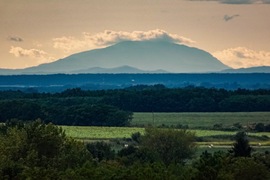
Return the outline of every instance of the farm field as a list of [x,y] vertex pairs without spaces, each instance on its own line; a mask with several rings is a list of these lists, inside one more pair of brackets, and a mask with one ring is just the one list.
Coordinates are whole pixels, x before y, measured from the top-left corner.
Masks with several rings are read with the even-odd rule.
[[225,127],[230,127],[234,125],[232,124],[239,123],[243,125],[243,126],[254,123],[259,123],[270,124],[270,112],[216,112],[212,113],[133,113],[133,119],[131,123],[132,126],[139,126],[137,127],[148,125],[159,126],[163,124],[168,126],[173,125],[188,125],[189,128],[195,128],[193,129],[202,128],[212,128],[214,124],[221,124]]
[[[85,126],[61,126],[67,135],[75,139],[87,142],[102,140],[103,141],[108,141],[116,139],[130,138],[133,133],[139,132],[143,134],[146,126],[159,126],[163,124],[167,126],[175,125],[188,125],[188,131],[193,131],[200,140],[196,143],[199,145],[198,153],[203,152],[205,149],[209,152],[220,151],[218,150],[226,151],[231,148],[234,141],[231,138],[238,132],[236,131],[208,130],[215,124],[221,124],[225,127],[232,127],[234,123],[239,123],[244,126],[246,124],[259,123],[270,124],[270,112],[238,112],[236,113],[134,113],[133,120],[131,123],[131,127],[107,127]],[[250,143],[256,151],[261,151],[270,150],[270,132],[263,132],[257,133],[253,132],[249,132],[248,135],[250,138]],[[209,144],[213,144],[213,147],[209,148]]]
[[[139,132],[143,134],[145,129],[144,128],[124,127],[103,127],[83,126],[61,126],[68,136],[80,140],[102,140],[109,139],[126,138],[130,138],[133,133]],[[206,130],[193,130],[195,129],[191,130],[190,131],[195,133],[197,137],[217,136],[226,135],[233,135],[237,133],[233,131],[228,131]],[[249,136],[253,136],[257,137],[266,136],[270,137],[270,132],[264,132],[260,133],[248,133]],[[219,141],[221,142],[215,141],[217,142],[211,142],[218,145],[225,145],[231,144],[232,141]],[[262,143],[264,144],[269,143],[270,146],[270,142],[267,141],[267,142]],[[200,143],[203,144],[205,143]]]
[[[133,133],[139,132],[143,134],[145,130],[144,128],[124,127],[102,127],[80,126],[61,126],[66,133],[66,135],[78,140],[85,142],[104,141],[108,142],[113,144],[114,150],[121,149],[121,145],[113,143],[111,142],[116,139],[120,140],[126,138],[130,138]],[[208,141],[197,142],[198,147],[196,155],[198,156],[207,149],[208,152],[223,151],[227,151],[232,148],[233,140],[224,139],[218,139],[206,138],[213,136],[224,136],[228,135],[232,137],[237,132],[227,131],[205,130],[193,130],[189,130],[195,133],[197,137],[202,137]],[[264,141],[250,139],[250,143],[255,151],[253,152],[264,152],[270,149],[270,140]],[[253,136],[257,137],[266,136],[270,137],[270,132],[266,133],[248,133],[249,136]],[[212,147],[208,147],[211,143]],[[122,145],[126,143],[123,142]]]
[[90,140],[97,139],[107,139],[126,138],[130,138],[133,133],[139,132],[143,134],[144,132],[144,128],[130,127],[106,127],[88,126],[61,126],[65,131],[67,135],[73,138],[83,140],[92,139]]

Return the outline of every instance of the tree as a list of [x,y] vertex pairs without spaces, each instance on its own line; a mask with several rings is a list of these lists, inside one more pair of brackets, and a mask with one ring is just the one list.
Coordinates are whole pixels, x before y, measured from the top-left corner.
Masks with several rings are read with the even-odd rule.
[[68,169],[73,169],[83,165],[85,163],[92,160],[91,155],[85,147],[83,143],[75,141],[67,137],[62,129],[52,124],[44,124],[40,120],[17,126],[13,122],[12,126],[5,125],[7,129],[3,134],[0,134],[0,179],[40,179],[41,177],[45,179],[56,179],[62,173]]
[[257,123],[255,126],[255,131],[260,132],[264,132],[265,130],[265,125],[262,123]]
[[221,170],[224,172],[220,172],[220,177],[224,177],[220,179],[226,179],[245,180],[265,180],[270,178],[270,175],[269,170],[264,164],[260,162],[256,162],[253,158],[247,157],[238,157],[231,160],[233,161]]
[[162,160],[165,165],[181,163],[183,163],[194,155],[196,147],[195,142],[195,137],[194,133],[188,132],[190,131],[183,130],[163,129],[150,128],[146,129],[145,134],[142,138],[142,148],[145,148],[151,151],[155,154],[157,154],[160,159]]
[[97,158],[98,161],[107,160],[113,159],[115,154],[114,150],[112,150],[111,145],[107,143],[100,141],[101,142],[89,143],[87,144],[86,147],[91,154],[92,154],[93,158]]
[[251,147],[249,144],[248,138],[246,132],[243,131],[239,132],[238,132],[235,137],[236,142],[234,144],[232,150],[228,151],[234,155],[234,157],[250,157],[251,155],[252,148]]
[[204,180],[213,180],[218,179],[219,174],[224,165],[225,160],[226,158],[226,154],[223,152],[219,151],[212,154],[206,151],[202,153],[199,160],[195,161],[193,165],[198,171],[194,174],[196,175],[195,179]]

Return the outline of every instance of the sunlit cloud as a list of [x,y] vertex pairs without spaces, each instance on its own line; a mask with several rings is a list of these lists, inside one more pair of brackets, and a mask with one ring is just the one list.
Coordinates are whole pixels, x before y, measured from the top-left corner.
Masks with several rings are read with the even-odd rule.
[[49,54],[42,50],[36,49],[25,49],[21,47],[16,47],[12,46],[9,52],[10,53],[14,55],[16,57],[25,57],[35,59],[37,59],[39,63],[48,62],[52,61],[53,60],[55,59],[49,55]]
[[231,67],[236,68],[244,68],[256,66],[270,66],[270,52],[262,51],[257,51],[253,50],[243,47],[235,47],[237,48],[232,48],[221,51],[214,52],[213,55],[225,64]]
[[86,48],[88,43],[84,40],[76,39],[75,37],[69,36],[68,37],[64,36],[59,38],[54,38],[53,41],[54,45],[53,46],[54,48],[64,50],[66,52],[75,51],[77,50]]
[[101,46],[105,45],[109,45],[124,41],[143,41],[147,40],[158,41],[162,41],[176,43],[190,44],[195,42],[190,39],[180,36],[176,34],[170,34],[164,30],[156,29],[157,30],[143,31],[135,31],[131,32],[117,31],[105,30],[104,32],[93,35],[89,33],[84,33],[85,38],[89,40],[95,44],[96,45],[101,45]]
[[131,32],[106,30],[103,32],[95,34],[92,34],[88,32],[84,32],[81,39],[69,36],[69,37],[64,36],[59,38],[54,38],[53,40],[54,44],[54,48],[64,50],[65,52],[69,52],[81,50],[87,50],[93,48],[97,48],[104,47],[118,43],[124,41],[147,41],[145,40],[154,41],[162,41],[175,43],[182,44],[190,44],[195,43],[194,41],[188,38],[175,34],[171,34],[163,30],[157,29],[156,30],[144,31],[135,31]]

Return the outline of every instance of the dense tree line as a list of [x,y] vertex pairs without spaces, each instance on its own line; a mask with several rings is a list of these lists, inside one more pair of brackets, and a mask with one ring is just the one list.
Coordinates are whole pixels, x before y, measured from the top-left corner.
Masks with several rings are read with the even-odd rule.
[[246,134],[241,132],[237,136],[234,146],[230,152],[217,152],[213,153],[203,152],[200,157],[194,157],[196,147],[194,140],[194,134],[184,130],[152,129],[146,129],[146,135],[134,135],[128,146],[124,146],[119,150],[116,151],[111,145],[104,142],[96,142],[89,144],[85,144],[74,140],[66,136],[62,129],[51,124],[44,124],[39,121],[28,123],[10,121],[0,126],[0,179],[53,179],[58,180],[65,179],[135,179],[178,179],[189,180],[193,179],[200,180],[219,179],[254,180],[252,179],[264,180],[270,178],[270,155],[268,152],[251,154],[248,142],[246,138]]
[[132,117],[132,112],[236,112],[259,111],[270,111],[270,90],[266,90],[262,89],[254,90],[239,89],[234,91],[230,91],[223,89],[206,88],[189,86],[185,88],[167,88],[162,85],[155,85],[151,86],[141,85],[124,89],[110,90],[86,91],[77,88],[73,89],[68,89],[60,93],[24,93],[20,91],[0,91],[0,121],[3,122],[7,120],[15,118],[23,120],[32,120],[40,118],[46,122],[52,122],[56,124],[77,125],[122,126],[128,124]]
[[72,99],[60,99],[44,99],[40,100],[26,99],[20,100],[0,101],[0,122],[4,122],[8,120],[19,119],[25,121],[32,121],[36,119],[41,119],[47,123],[51,122],[55,124],[62,125],[68,125],[91,126],[127,126],[132,118],[132,113],[130,112],[124,111],[114,106],[104,104],[96,103],[87,103],[82,100],[76,98]]
[[222,89],[211,89],[196,87],[189,87],[177,89],[170,89],[159,85],[157,86],[140,86],[131,88],[124,90],[119,90],[111,91],[109,96],[104,95],[104,102],[118,107],[125,110],[129,110],[135,112],[236,112],[259,111],[270,111],[270,90],[248,90],[240,89],[233,91],[229,91]]

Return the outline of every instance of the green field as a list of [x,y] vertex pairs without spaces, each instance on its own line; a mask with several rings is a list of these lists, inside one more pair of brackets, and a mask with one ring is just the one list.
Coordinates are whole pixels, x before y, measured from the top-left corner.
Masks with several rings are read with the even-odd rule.
[[[80,126],[62,126],[68,136],[78,140],[88,141],[120,139],[126,138],[130,138],[133,133],[140,132],[142,135],[146,129],[143,128],[149,125],[154,126],[158,126],[164,124],[168,126],[173,125],[189,125],[190,131],[194,132],[197,137],[202,138],[202,141],[197,142],[200,148],[207,149],[209,144],[213,144],[215,146],[210,150],[216,150],[223,149],[225,150],[230,148],[233,142],[232,137],[238,132],[236,131],[208,130],[215,124],[221,124],[225,127],[231,127],[235,123],[239,123],[243,125],[261,122],[261,123],[268,124],[270,123],[270,112],[248,112],[244,113],[239,113],[134,113],[134,118],[130,125],[133,127],[102,127]],[[260,133],[249,132],[248,134],[250,138],[250,143],[258,149],[263,148],[269,149],[270,143],[270,132],[266,132]],[[261,147],[257,146],[260,142]]]
[[239,123],[243,125],[243,126],[254,123],[259,123],[270,124],[270,112],[237,112],[233,113],[229,112],[222,113],[218,112],[216,113],[134,113],[132,122],[131,123],[132,126],[143,126],[151,124],[151,125],[158,126],[163,124],[168,125],[187,125],[191,128],[212,128],[214,124],[221,124],[225,127],[230,127],[234,125],[232,124]]
[[[122,127],[102,127],[82,126],[61,126],[65,131],[67,135],[73,138],[83,140],[102,140],[109,139],[126,138],[130,138],[133,133],[139,132],[143,134],[145,129],[144,128]],[[197,137],[217,136],[224,135],[233,135],[237,132],[227,131],[205,130],[189,130],[195,133]],[[249,136],[257,136],[259,137],[264,135],[270,137],[270,132],[266,132],[262,133],[248,133]],[[231,144],[233,142],[231,141],[214,141],[216,142],[212,142],[212,144],[223,145]],[[260,142],[265,145],[270,145],[270,144],[269,140],[265,142]],[[205,142],[206,143],[201,143],[203,144],[207,143]]]
[[61,126],[68,136],[69,136],[76,139],[101,139],[107,139],[126,138],[130,138],[133,133],[139,132],[143,134],[144,132],[144,128],[128,127],[106,127],[86,126]]

